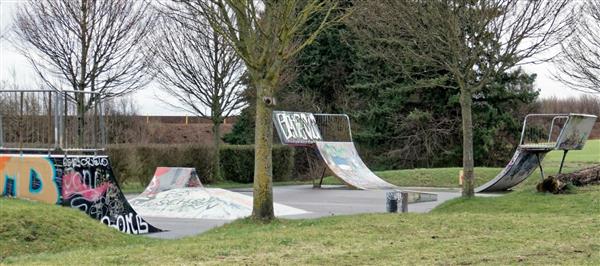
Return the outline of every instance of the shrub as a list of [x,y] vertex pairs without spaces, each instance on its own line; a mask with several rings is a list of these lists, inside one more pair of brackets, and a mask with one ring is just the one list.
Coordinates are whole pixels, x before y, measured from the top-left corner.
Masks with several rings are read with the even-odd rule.
[[[212,170],[211,161],[213,149],[207,146],[198,144],[150,144],[138,145],[120,144],[108,146],[107,153],[111,159],[112,168],[119,183],[132,182],[139,182],[142,186],[146,186],[153,176],[155,169],[160,166],[171,167],[192,167],[196,169],[203,184],[216,182],[211,176]],[[249,183],[253,182],[254,164],[254,145],[241,145],[239,146],[223,146],[221,152],[221,160],[223,179],[236,182]],[[273,166],[274,182],[290,179],[294,166],[294,153],[292,148],[285,146],[274,146],[273,151]]]
[[[221,163],[223,176],[225,180],[243,183],[249,183],[253,182],[254,168],[254,145],[229,145],[223,147],[221,151]],[[273,181],[281,181],[290,179],[294,163],[294,152],[292,148],[285,146],[273,146]]]

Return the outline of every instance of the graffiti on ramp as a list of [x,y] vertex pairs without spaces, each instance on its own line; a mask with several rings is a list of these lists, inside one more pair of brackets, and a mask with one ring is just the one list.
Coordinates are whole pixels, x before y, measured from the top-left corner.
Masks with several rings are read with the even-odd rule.
[[[212,189],[198,188],[178,188],[160,192],[150,197],[144,196],[138,196],[130,201],[131,205],[141,214],[145,216],[156,217],[181,218],[210,219],[231,220],[251,216],[253,201],[252,197],[242,194],[222,189],[210,188]],[[274,203],[275,216],[280,216],[304,214],[308,212],[282,204]]]
[[495,178],[475,189],[475,193],[505,191],[519,184],[529,177],[538,167],[538,155],[540,162],[550,150],[543,150],[545,151],[523,149],[519,148],[515,153],[512,159],[507,165]]
[[141,196],[151,197],[157,194],[157,193],[173,189],[189,187],[203,187],[198,176],[195,168],[171,167],[157,167],[153,177],[146,189],[142,192]]
[[316,142],[316,146],[325,162],[331,171],[347,185],[360,189],[394,189],[396,186],[385,181],[374,174],[364,163],[359,156],[357,150],[352,142]]
[[3,196],[20,198],[61,205],[78,209],[107,225],[129,234],[139,234],[162,231],[148,223],[133,210],[120,190],[112,170],[109,158],[104,156],[21,155],[0,156],[0,188]]

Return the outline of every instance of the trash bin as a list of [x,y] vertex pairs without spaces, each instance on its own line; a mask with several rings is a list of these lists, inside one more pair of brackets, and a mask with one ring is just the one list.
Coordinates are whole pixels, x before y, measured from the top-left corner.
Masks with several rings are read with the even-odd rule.
[[386,192],[386,208],[387,212],[394,213],[396,213],[398,210],[398,194],[396,191]]

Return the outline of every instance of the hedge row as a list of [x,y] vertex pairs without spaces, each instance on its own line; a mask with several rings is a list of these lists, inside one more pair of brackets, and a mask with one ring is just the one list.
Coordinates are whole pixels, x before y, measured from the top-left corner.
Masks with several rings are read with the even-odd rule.
[[[195,167],[203,184],[215,182],[211,175],[212,170],[211,159],[213,152],[213,148],[202,145],[188,144],[184,145],[178,144],[153,144],[151,145],[112,145],[108,147],[107,152],[111,159],[112,166],[120,183],[131,182],[138,182],[144,186],[148,184],[152,177],[157,166],[180,167]],[[249,183],[253,182],[254,162],[254,145],[247,145],[229,146],[221,147],[221,160],[223,179],[231,181]],[[292,174],[294,162],[294,150],[286,146],[274,146],[273,151],[273,181],[289,180]]]

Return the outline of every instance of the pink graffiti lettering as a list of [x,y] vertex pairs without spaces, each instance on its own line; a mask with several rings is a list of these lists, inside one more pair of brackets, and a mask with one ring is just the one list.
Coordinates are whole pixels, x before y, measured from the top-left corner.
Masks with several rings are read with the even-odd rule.
[[105,193],[109,187],[109,183],[104,183],[98,187],[92,188],[82,182],[82,178],[80,173],[76,171],[72,170],[68,170],[62,179],[62,187],[63,185],[62,194],[63,198],[67,199],[68,198],[75,194],[78,194],[85,198],[86,200],[94,202],[101,198]]

